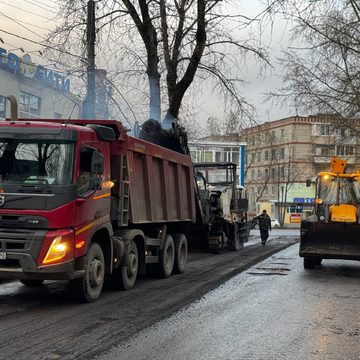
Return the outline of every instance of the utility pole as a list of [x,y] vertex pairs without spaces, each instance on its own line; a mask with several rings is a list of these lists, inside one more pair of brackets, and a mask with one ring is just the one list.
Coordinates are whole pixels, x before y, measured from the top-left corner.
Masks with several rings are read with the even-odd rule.
[[94,119],[96,115],[95,114],[96,92],[95,89],[95,38],[96,34],[95,29],[95,4],[94,0],[89,0],[87,4],[87,93],[85,101],[84,100],[83,116],[88,119]]

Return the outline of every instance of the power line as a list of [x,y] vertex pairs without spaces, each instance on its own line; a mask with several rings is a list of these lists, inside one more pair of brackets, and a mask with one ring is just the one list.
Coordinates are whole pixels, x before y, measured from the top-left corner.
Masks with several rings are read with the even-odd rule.
[[86,61],[86,58],[83,57],[75,54],[73,54],[65,50],[62,50],[50,45],[46,45],[41,43],[27,38],[13,33],[2,29],[0,29],[0,32],[2,32],[12,36],[14,36],[21,39],[41,46],[56,51],[72,56],[77,58],[81,60],[82,61]]
[[50,5],[47,3],[45,3],[39,0],[37,0],[37,3],[41,4],[49,8],[53,9],[55,5],[56,6],[58,5],[54,4],[54,1],[52,1],[52,5]]
[[5,14],[1,12],[0,13],[1,14],[7,18],[14,22],[18,25],[29,31],[35,35],[39,37],[44,40],[44,38],[40,35],[34,31],[30,29],[16,20]]
[[[52,31],[50,29],[46,28],[26,22],[25,21],[13,18],[12,19],[24,24],[44,30],[48,31]],[[9,16],[3,13],[0,13],[0,16],[7,17]]]
[[38,14],[29,10],[26,10],[16,6],[8,3],[1,0],[0,1],[0,3],[4,4],[11,7],[15,8],[24,12],[29,13],[36,16],[49,20],[55,22],[60,22],[58,21],[45,16],[41,15]]
[[30,4],[38,7],[44,10],[52,13],[58,15],[57,12],[54,11],[42,6],[43,5],[39,5],[39,4],[34,2],[30,0],[22,0]]

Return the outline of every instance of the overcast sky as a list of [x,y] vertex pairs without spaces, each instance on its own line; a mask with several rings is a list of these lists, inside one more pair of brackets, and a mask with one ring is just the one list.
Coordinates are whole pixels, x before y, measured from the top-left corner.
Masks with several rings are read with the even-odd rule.
[[[0,46],[8,50],[21,47],[27,52],[32,52],[33,61],[46,65],[46,60],[37,55],[35,51],[42,48],[38,45],[1,31],[5,30],[36,42],[41,42],[47,31],[53,29],[58,23],[56,17],[57,4],[53,0],[19,0],[15,1],[9,0],[0,0],[0,37],[4,43],[0,42]],[[267,34],[263,34],[263,43],[268,50],[273,68],[269,67],[263,76],[259,76],[260,69],[256,61],[250,60],[244,64],[245,79],[248,84],[244,86],[243,94],[249,102],[255,105],[260,122],[278,119],[289,116],[294,115],[294,110],[280,107],[263,102],[264,93],[279,88],[281,84],[279,76],[280,72],[276,59],[280,54],[281,47],[286,47],[288,39],[288,29],[284,21],[278,19],[273,25],[273,29],[267,28]],[[203,123],[208,117],[216,117],[223,120],[225,114],[218,97],[213,95],[211,91],[204,93],[203,99],[199,104],[200,108],[199,116]],[[244,9],[244,14],[251,16],[258,13],[261,9],[258,0],[243,0],[239,6]],[[14,50],[18,55],[22,55],[21,50]]]

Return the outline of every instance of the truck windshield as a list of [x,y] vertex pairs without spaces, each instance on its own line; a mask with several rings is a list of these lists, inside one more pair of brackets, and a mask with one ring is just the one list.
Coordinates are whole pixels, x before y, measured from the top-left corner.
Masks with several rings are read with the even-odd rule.
[[45,184],[64,185],[72,183],[74,151],[74,144],[70,143],[39,140],[40,141],[29,141],[14,139],[0,140],[0,182],[5,183],[30,184]]
[[331,205],[337,204],[337,198],[339,198],[339,204],[354,204],[356,205],[360,203],[360,184],[357,179],[349,178],[338,178],[334,176],[321,176],[320,179],[320,188],[319,197],[323,200],[324,204]]

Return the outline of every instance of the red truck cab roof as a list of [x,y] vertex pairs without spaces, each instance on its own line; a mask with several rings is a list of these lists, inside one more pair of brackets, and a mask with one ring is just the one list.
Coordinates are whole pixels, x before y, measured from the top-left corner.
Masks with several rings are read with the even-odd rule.
[[17,127],[33,127],[52,128],[62,128],[66,126],[67,128],[72,130],[79,131],[91,132],[94,130],[90,128],[92,127],[87,127],[87,125],[98,125],[109,128],[113,129],[115,135],[115,139],[124,141],[127,135],[127,131],[120,121],[116,120],[106,120],[84,119],[35,119],[27,119],[21,118],[16,121],[8,120],[0,122],[0,126],[5,127],[11,125]]

